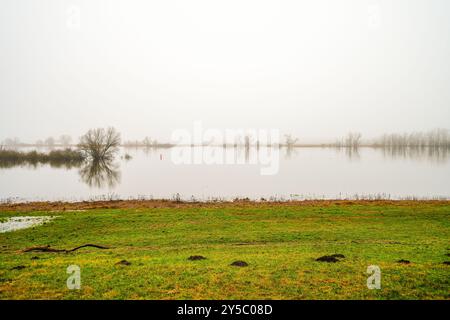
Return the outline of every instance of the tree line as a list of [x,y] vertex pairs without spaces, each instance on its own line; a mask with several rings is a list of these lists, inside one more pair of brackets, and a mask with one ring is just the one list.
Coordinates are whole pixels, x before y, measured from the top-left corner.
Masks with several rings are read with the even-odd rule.
[[32,143],[28,143],[22,142],[18,137],[4,139],[0,144],[0,145],[10,147],[21,146],[25,146],[52,147],[59,146],[68,147],[72,145],[73,140],[71,136],[66,134],[62,134],[59,138],[49,137],[45,139],[40,139]]
[[[261,144],[250,136],[237,137],[236,142],[229,144],[223,144],[223,147],[235,147],[242,146],[247,147],[254,146],[281,147],[292,148],[306,146],[349,148],[358,148],[362,146],[371,147],[393,148],[406,147],[415,147],[450,148],[450,131],[447,129],[436,129],[425,132],[397,133],[384,134],[374,139],[364,141],[360,132],[350,132],[343,137],[332,143],[315,144],[299,143],[299,139],[290,134],[285,134],[283,140],[277,143]],[[170,143],[161,143],[154,139],[147,137],[141,140],[126,141],[121,145],[120,134],[113,128],[103,129],[99,128],[90,130],[80,138],[79,143],[73,145],[73,140],[71,136],[66,134],[62,135],[58,138],[49,137],[44,140],[37,140],[35,144],[23,143],[17,138],[9,138],[4,140],[0,143],[0,147],[32,146],[43,147],[56,147],[60,146],[67,147],[77,146],[85,150],[85,146],[94,140],[98,139],[96,147],[105,141],[110,142],[108,139],[114,138],[116,146],[133,147],[158,148],[168,148],[176,146]],[[205,147],[210,143],[204,143]],[[90,147],[95,146],[91,144]]]

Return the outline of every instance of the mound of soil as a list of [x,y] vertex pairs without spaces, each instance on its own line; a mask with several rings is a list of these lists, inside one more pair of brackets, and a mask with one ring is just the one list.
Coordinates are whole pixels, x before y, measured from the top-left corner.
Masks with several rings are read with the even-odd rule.
[[14,266],[16,267],[11,268],[11,270],[21,270],[26,268],[26,266],[20,265],[18,266]]
[[341,261],[338,259],[342,259],[346,257],[345,256],[341,254],[335,254],[331,255],[327,255],[317,258],[316,261],[321,262],[335,263]]
[[409,264],[412,263],[408,260],[400,259],[402,260],[398,260],[397,263],[405,264]]
[[198,255],[193,255],[195,256],[191,256],[187,259],[191,261],[205,260],[206,259],[204,256]]
[[122,265],[127,266],[131,265],[131,262],[130,262],[126,260],[122,260],[118,262],[117,261],[116,265]]
[[235,262],[231,263],[231,266],[243,267],[247,267],[248,265],[249,264],[244,261],[233,261]]
[[319,262],[323,262],[334,263],[339,262],[339,259],[335,258],[337,257],[329,256],[323,256],[318,258],[315,260]]

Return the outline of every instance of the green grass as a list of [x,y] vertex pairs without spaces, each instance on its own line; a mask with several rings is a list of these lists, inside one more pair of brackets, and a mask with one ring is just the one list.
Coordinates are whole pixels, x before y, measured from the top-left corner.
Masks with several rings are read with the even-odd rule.
[[[375,202],[362,204],[285,205],[269,204],[228,204],[200,206],[187,206],[146,209],[101,209],[73,212],[0,212],[0,218],[22,215],[58,215],[54,221],[38,227],[0,234],[0,299],[7,299],[246,299],[450,299],[450,266],[442,264],[450,259],[450,204],[446,203],[428,203],[414,202],[393,204]],[[72,253],[22,253],[23,248],[42,245],[68,249],[87,243],[93,243],[112,247],[106,250],[84,248]],[[81,290],[67,290],[66,285],[66,267],[74,264],[81,267]],[[382,271],[381,290],[369,290],[366,285],[367,277],[366,270],[369,265],[378,265]],[[315,258],[334,253],[344,254],[346,258],[336,263],[316,262]],[[245,260],[249,267],[234,267],[229,265],[236,260]],[[207,260],[187,261],[190,255],[203,255]],[[128,266],[115,265],[123,259],[132,263]],[[401,259],[411,260],[409,265],[396,263]],[[21,270],[11,270],[18,265],[26,266]]]

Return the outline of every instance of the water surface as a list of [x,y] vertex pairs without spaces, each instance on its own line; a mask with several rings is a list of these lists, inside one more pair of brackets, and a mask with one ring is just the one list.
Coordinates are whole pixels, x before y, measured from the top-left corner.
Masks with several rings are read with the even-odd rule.
[[[391,150],[371,148],[347,149],[325,148],[310,148],[280,149],[278,171],[274,175],[261,175],[261,164],[251,164],[252,154],[258,152],[252,148],[248,150],[237,148],[235,156],[240,164],[176,164],[173,160],[173,152],[178,152],[177,148],[169,149],[129,149],[121,148],[117,159],[113,162],[94,166],[88,163],[78,168],[53,167],[49,165],[0,168],[0,197],[3,201],[56,200],[64,200],[71,201],[110,198],[169,198],[179,197],[186,200],[193,199],[201,200],[245,198],[256,199],[290,199],[331,198],[335,199],[364,197],[403,198],[415,197],[422,198],[450,197],[450,164],[448,151],[422,149],[411,149]],[[124,154],[130,154],[132,159],[126,160]],[[207,147],[204,151],[213,152],[212,147]]]
[[9,232],[41,225],[50,221],[55,218],[51,216],[22,216],[20,217],[11,217],[4,220],[6,221],[0,221],[0,233]]

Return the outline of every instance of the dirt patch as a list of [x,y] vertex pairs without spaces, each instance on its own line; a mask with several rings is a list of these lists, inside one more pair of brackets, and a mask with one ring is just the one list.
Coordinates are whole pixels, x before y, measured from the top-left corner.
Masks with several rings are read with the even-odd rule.
[[117,261],[116,265],[120,265],[127,266],[131,265],[131,262],[130,262],[126,260],[122,260],[118,262]]
[[446,265],[450,265],[450,261],[444,261],[443,264]]
[[247,267],[248,265],[249,264],[244,261],[233,261],[235,262],[231,263],[231,266],[242,267]]
[[269,243],[266,241],[254,241],[252,242],[242,242],[233,244],[233,245],[238,246],[244,246],[261,245],[265,245]]
[[36,260],[41,259],[37,256],[34,256],[30,259],[32,260]]
[[400,259],[402,260],[398,260],[397,263],[404,264],[408,264],[412,263],[408,260]]
[[195,256],[191,256],[187,259],[191,261],[205,260],[206,258],[203,256],[197,255],[193,255]]
[[316,261],[320,262],[335,263],[341,261],[338,259],[343,259],[346,257],[342,254],[334,254],[332,255],[327,255],[317,258]]
[[26,266],[22,265],[18,265],[20,266],[16,266],[12,268],[10,269],[12,270],[22,270],[26,268]]
[[331,256],[323,256],[318,258],[317,257],[316,261],[321,262],[334,263],[339,262],[339,259],[336,258]]

